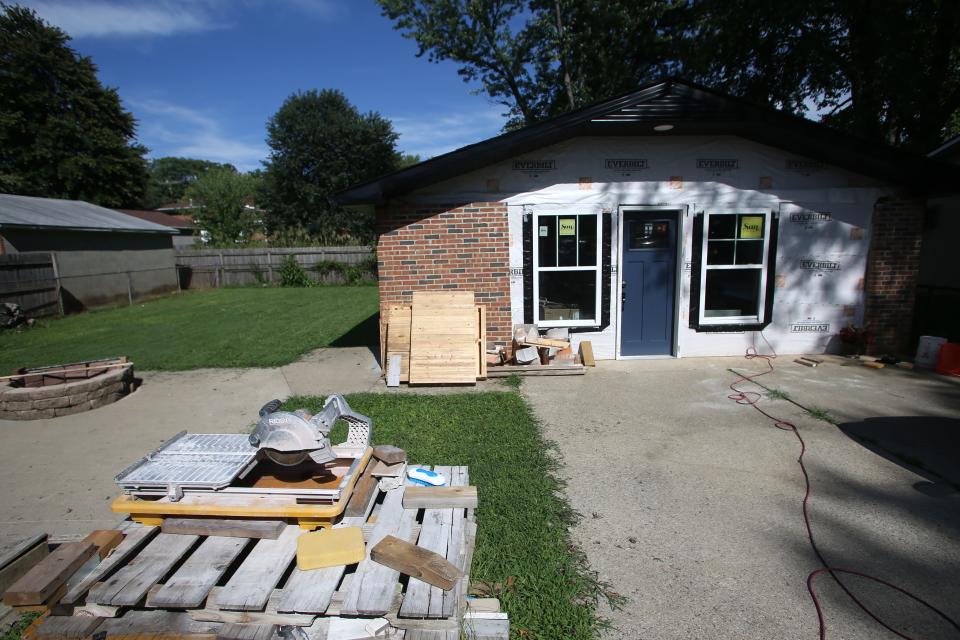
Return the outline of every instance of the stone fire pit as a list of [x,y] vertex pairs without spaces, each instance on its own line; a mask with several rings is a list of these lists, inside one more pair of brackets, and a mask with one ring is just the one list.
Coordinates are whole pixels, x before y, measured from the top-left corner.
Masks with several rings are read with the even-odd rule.
[[69,415],[98,408],[117,401],[132,391],[134,387],[134,376],[133,363],[115,361],[107,366],[102,362],[51,368],[27,370],[9,385],[0,386],[0,419],[15,420],[43,419]]

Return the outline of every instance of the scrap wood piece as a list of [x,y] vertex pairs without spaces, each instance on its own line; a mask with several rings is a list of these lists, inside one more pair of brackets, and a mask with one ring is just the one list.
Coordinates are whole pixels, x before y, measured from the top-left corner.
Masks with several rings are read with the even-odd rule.
[[401,462],[405,462],[407,458],[406,453],[403,449],[392,445],[379,445],[373,448],[373,457],[388,464],[393,464]]
[[524,346],[546,347],[562,349],[570,347],[570,341],[545,337],[534,337],[526,336],[517,341]]
[[386,381],[387,387],[399,387],[401,380],[401,366],[402,358],[401,354],[394,353],[389,356],[388,360]]
[[530,365],[506,365],[489,369],[488,374],[488,378],[503,377],[508,377],[514,374],[522,376],[578,375],[582,375],[586,373],[586,367],[580,364],[572,365],[556,364],[546,365],[532,364]]
[[487,376],[487,369],[486,346],[487,339],[486,324],[486,310],[484,305],[476,305],[478,316],[478,322],[477,326],[478,330],[477,340],[478,352],[477,362],[478,366],[477,377],[480,380],[485,380]]
[[355,564],[365,558],[365,547],[361,527],[342,527],[305,533],[298,538],[296,552],[297,568],[303,571]]
[[161,526],[162,532],[172,534],[246,538],[261,539],[277,539],[285,529],[287,525],[283,520],[265,520],[230,518],[216,518],[185,517],[181,518],[165,518]]
[[452,590],[460,576],[460,570],[441,555],[409,543],[394,536],[387,535],[371,549],[371,559],[375,562],[389,567],[400,572],[446,590]]
[[221,628],[217,635],[217,640],[273,640],[279,626],[275,624],[243,624],[227,623]]
[[579,344],[579,353],[581,362],[584,366],[595,367],[596,365],[591,341],[583,340]]
[[410,306],[393,306],[389,307],[385,333],[385,344],[382,362],[389,362],[393,356],[400,356],[399,382],[409,382],[409,366],[412,310]]
[[379,460],[376,460],[372,467],[371,472],[375,477],[398,477],[402,475],[405,466],[405,462],[400,462],[389,464]]
[[415,486],[407,488],[404,495],[403,506],[407,509],[434,508],[438,509],[447,508],[476,508],[478,501],[476,486],[448,486],[442,487]]
[[60,602],[66,605],[73,605],[82,598],[90,587],[105,577],[110,571],[119,566],[130,556],[140,550],[155,534],[159,532],[159,528],[154,526],[143,526],[129,530],[124,539],[93,571],[72,587],[68,591]]
[[78,569],[92,556],[96,553],[96,547],[88,542],[73,542],[63,544],[44,558],[10,586],[3,596],[4,603],[11,606],[41,605],[57,592]]
[[297,525],[290,525],[277,540],[260,540],[227,583],[216,599],[216,603],[220,608],[247,611],[263,609],[269,599],[272,592],[294,559],[296,552],[296,540],[303,533]]
[[343,513],[346,517],[355,517],[367,512],[369,503],[375,498],[378,484],[378,478],[373,475],[373,465],[371,461],[368,461],[367,465],[360,477],[355,482],[353,489]]
[[0,557],[0,592],[4,591],[44,558],[49,555],[48,538],[47,534],[38,534],[21,541]]
[[410,369],[409,384],[476,384],[478,351],[476,341],[478,317],[472,291],[439,292],[435,291],[414,291],[411,318]]
[[[469,509],[465,510],[455,509],[453,513],[449,543],[447,547],[446,558],[461,570],[463,577],[459,580],[455,589],[451,592],[441,590],[442,598],[441,617],[452,618],[461,599],[466,593],[466,583],[469,579],[469,566],[464,566],[464,555],[466,551],[466,532],[467,516],[474,512]],[[456,487],[469,485],[469,477],[468,466],[455,466],[451,468],[450,485]],[[433,615],[435,611],[432,601],[429,614]]]
[[211,536],[203,540],[200,546],[150,599],[150,606],[172,608],[193,608],[201,606],[212,589],[249,542],[246,538]]
[[87,535],[83,540],[94,545],[101,560],[107,557],[111,551],[119,545],[123,540],[123,533],[115,528],[110,530],[96,530]]
[[161,580],[178,561],[191,550],[198,539],[198,536],[160,533],[135,557],[110,578],[91,589],[88,598],[93,603],[119,606],[132,606],[139,603],[155,583]]
[[72,616],[47,616],[37,628],[33,637],[37,639],[81,639],[86,637],[102,624],[104,618]]

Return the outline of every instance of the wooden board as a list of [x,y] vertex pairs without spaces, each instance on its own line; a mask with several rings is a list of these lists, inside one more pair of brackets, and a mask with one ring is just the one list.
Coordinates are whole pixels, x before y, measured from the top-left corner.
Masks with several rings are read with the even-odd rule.
[[187,554],[197,541],[198,536],[160,533],[139,554],[107,580],[93,587],[88,597],[90,601],[100,604],[119,606],[133,606],[139,603],[155,583],[161,580],[182,557]]
[[8,588],[44,558],[49,555],[48,538],[47,534],[39,534],[23,540],[11,548],[0,559],[0,594]]
[[401,360],[400,365],[399,382],[405,382],[409,381],[409,364],[411,320],[411,306],[391,306],[388,310],[386,333],[386,344],[383,359],[384,366],[389,363],[392,356],[399,355]]
[[186,613],[166,611],[134,610],[127,612],[121,617],[104,620],[97,630],[96,637],[99,639],[140,637],[146,640],[153,638],[164,638],[171,640],[178,638],[208,638],[214,640],[222,625],[216,623],[196,621]]
[[532,337],[525,337],[518,341],[519,344],[538,347],[549,347],[561,349],[569,348],[570,344],[569,340],[563,340],[544,337],[530,338]]
[[52,552],[9,587],[3,596],[4,603],[10,606],[41,605],[54,595],[87,560],[96,553],[96,547],[88,542],[65,543]]
[[168,518],[163,521],[161,528],[164,533],[188,535],[199,535],[261,539],[277,539],[286,528],[287,524],[281,520],[221,519],[205,518]]
[[408,539],[415,525],[416,511],[403,509],[402,503],[405,487],[400,487],[387,493],[379,511],[374,529],[368,541],[367,552],[367,559],[359,563],[349,587],[345,592],[341,612],[346,615],[383,615],[391,610],[400,573],[370,560],[370,549],[387,535],[394,535],[403,539]]
[[472,291],[439,292],[435,291],[414,291],[413,296],[410,342],[410,384],[475,384],[478,373],[477,323],[478,317]]
[[103,622],[103,618],[74,616],[48,616],[40,623],[33,637],[37,639],[52,639],[64,640],[85,638],[95,630]]
[[596,365],[591,341],[584,340],[579,343],[579,353],[581,361],[584,366],[593,367],[597,366]]
[[242,624],[238,624],[230,623],[223,626],[217,636],[217,640],[274,640],[278,625]]
[[269,599],[273,589],[287,570],[296,555],[296,540],[303,532],[298,526],[288,526],[277,540],[260,540],[231,578],[217,597],[216,603],[222,609],[249,611],[263,609]]
[[477,488],[473,486],[457,487],[452,486],[440,487],[414,486],[407,489],[404,496],[403,506],[408,509],[429,508],[441,509],[446,508],[477,508]]
[[371,559],[380,564],[390,567],[409,576],[414,577],[446,590],[452,589],[460,575],[459,569],[449,562],[442,556],[436,553],[409,543],[394,536],[388,535],[371,549]]
[[344,511],[344,517],[355,517],[368,512],[367,507],[369,503],[374,497],[378,482],[378,478],[373,473],[373,461],[367,463],[367,467],[363,472],[353,489],[350,499]]
[[533,364],[531,365],[507,365],[496,367],[492,367],[488,369],[488,378],[508,377],[514,374],[525,376],[575,375],[582,375],[586,373],[586,368],[582,365],[543,365]]
[[[399,613],[403,617],[428,617],[434,611],[434,617],[441,617],[443,609],[443,590],[412,576],[409,581]],[[417,542],[417,546],[442,555],[447,555],[452,529],[454,510],[450,509],[425,509],[421,531]],[[452,467],[438,466],[434,470],[453,482]],[[405,508],[409,496],[405,495]],[[408,491],[415,488],[411,486]]]
[[402,354],[394,353],[390,355],[387,364],[387,387],[399,387],[400,383],[401,372]]
[[390,464],[405,462],[407,458],[406,453],[403,449],[392,445],[379,445],[373,448],[373,457],[380,461]]
[[79,601],[86,593],[89,588],[97,582],[101,580],[111,571],[120,566],[131,556],[138,551],[159,531],[159,527],[147,526],[131,528],[122,541],[107,558],[102,561],[94,570],[69,590],[61,600],[62,604],[71,605]]
[[97,553],[101,560],[107,557],[111,551],[121,543],[124,537],[122,532],[113,528],[112,530],[96,530],[87,535],[83,540],[92,544],[96,547]]
[[487,371],[486,344],[487,340],[486,325],[486,311],[484,305],[477,305],[478,321],[478,369],[477,378],[483,380],[487,378]]
[[375,477],[396,477],[401,476],[405,467],[405,462],[400,462],[392,464],[388,464],[377,459],[373,465],[371,472]]
[[200,546],[148,601],[149,606],[173,608],[193,608],[202,606],[208,594],[247,545],[250,539],[231,537],[210,536],[203,540]]

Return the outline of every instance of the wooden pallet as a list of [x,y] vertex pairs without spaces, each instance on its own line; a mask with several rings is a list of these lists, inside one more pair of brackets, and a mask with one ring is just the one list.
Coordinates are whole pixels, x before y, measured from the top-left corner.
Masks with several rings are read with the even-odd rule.
[[[371,492],[353,494],[361,504],[357,515],[344,517],[336,526],[361,526],[367,546],[367,558],[355,565],[305,571],[295,568],[296,540],[303,532],[296,524],[288,525],[276,539],[166,533],[158,527],[130,523],[119,546],[86,575],[72,578],[68,592],[58,601],[58,614],[49,616],[31,633],[34,638],[119,638],[163,633],[164,637],[217,638],[275,638],[281,627],[299,627],[307,638],[335,639],[364,637],[353,632],[375,622],[387,630],[376,637],[424,640],[431,638],[458,638],[461,631],[474,638],[508,638],[508,620],[498,607],[469,608],[466,596],[477,526],[472,508],[417,509],[404,507],[405,485],[385,492],[376,484]],[[444,591],[370,560],[370,549],[389,534],[443,555],[461,570],[462,575],[453,590]],[[469,485],[468,468],[439,466],[434,469],[449,478],[453,487]]]

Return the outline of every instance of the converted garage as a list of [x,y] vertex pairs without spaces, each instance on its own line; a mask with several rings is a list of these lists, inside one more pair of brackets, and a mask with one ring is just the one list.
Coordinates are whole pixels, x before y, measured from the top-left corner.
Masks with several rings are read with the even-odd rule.
[[513,324],[570,328],[572,341],[591,340],[596,359],[737,355],[765,340],[779,353],[818,353],[838,349],[838,332],[847,325],[870,328],[875,352],[908,353],[926,198],[960,183],[957,167],[879,144],[864,141],[807,120],[762,107],[687,82],[671,79],[432,159],[339,193],[341,204],[376,208],[381,307],[409,303],[413,290],[469,288],[486,308],[488,344],[509,347]]

